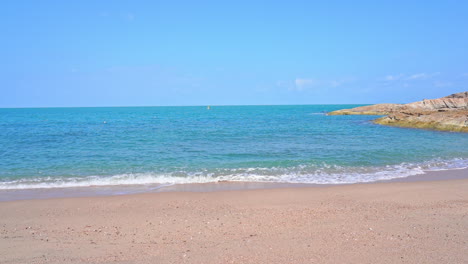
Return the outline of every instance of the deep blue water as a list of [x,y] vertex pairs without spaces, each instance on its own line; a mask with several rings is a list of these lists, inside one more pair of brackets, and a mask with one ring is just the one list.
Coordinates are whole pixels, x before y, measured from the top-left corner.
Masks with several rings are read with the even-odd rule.
[[205,106],[189,107],[136,107],[0,109],[0,189],[39,188],[106,185],[205,182],[222,180],[321,183],[340,183],[365,182],[419,174],[424,170],[468,167],[468,134],[388,127],[377,125],[370,122],[376,116],[326,116],[324,112],[353,107],[357,105],[302,105],[297,106],[213,106],[209,111]]

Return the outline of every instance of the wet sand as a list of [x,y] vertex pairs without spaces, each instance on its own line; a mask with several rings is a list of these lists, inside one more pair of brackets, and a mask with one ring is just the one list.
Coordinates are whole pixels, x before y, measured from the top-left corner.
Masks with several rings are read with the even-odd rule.
[[[468,263],[468,179],[398,182],[317,187],[259,189],[251,190],[228,190],[209,192],[166,192],[97,197],[62,198],[0,202],[0,263]],[[465,176],[462,169],[458,174]]]
[[[164,185],[159,184],[149,185],[129,185],[107,186],[78,187],[64,188],[32,189],[4,190],[0,190],[0,202],[5,201],[40,199],[63,198],[78,197],[85,197],[108,196],[163,192],[212,192],[223,191],[246,190],[265,189],[288,188],[321,187],[328,187],[341,185],[345,184],[314,184],[292,183],[256,182],[214,182],[212,183],[200,183],[186,184]],[[389,180],[383,180],[378,182],[403,182],[432,181],[462,179],[468,179],[468,168],[464,169],[460,169],[435,171],[427,171],[423,174],[406,177],[396,178]],[[377,182],[370,182],[366,184],[373,184]]]

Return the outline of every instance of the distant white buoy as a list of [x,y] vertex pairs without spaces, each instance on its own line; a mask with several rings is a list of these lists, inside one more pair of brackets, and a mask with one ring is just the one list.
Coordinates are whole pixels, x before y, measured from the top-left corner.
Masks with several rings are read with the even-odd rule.
[[105,124],[108,122],[106,121],[102,122]]
[[210,110],[212,108],[209,106],[207,106],[207,110]]

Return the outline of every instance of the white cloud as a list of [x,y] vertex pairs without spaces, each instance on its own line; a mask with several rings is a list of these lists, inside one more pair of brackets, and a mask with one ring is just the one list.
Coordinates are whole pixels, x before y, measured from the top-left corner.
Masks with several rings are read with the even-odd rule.
[[453,86],[453,83],[449,82],[440,81],[436,81],[435,83],[434,81],[434,86],[437,87],[448,87]]
[[407,80],[424,80],[429,79],[436,76],[440,74],[441,73],[438,72],[430,74],[426,73],[422,73],[414,74],[408,77]]
[[427,79],[428,77],[429,76],[425,73],[417,73],[419,74],[414,74],[408,77],[407,80],[416,80]]
[[357,81],[357,78],[353,76],[349,76],[349,77],[342,78],[329,81],[328,84],[332,87],[334,88],[337,87]]
[[389,81],[396,81],[401,79],[405,76],[403,74],[399,74],[397,75],[389,75],[385,76],[384,80]]
[[306,90],[304,89],[309,88],[315,86],[316,86],[320,83],[318,80],[314,79],[308,79],[300,78],[296,78],[294,82],[295,88],[294,90],[301,91]]
[[358,79],[352,76],[351,77],[341,78],[332,80],[328,79],[306,78],[297,78],[293,80],[289,81],[280,81],[282,80],[276,82],[276,86],[286,88],[291,91],[302,91],[314,89],[314,90],[323,89],[335,88],[350,83],[354,82]]
[[425,80],[430,79],[440,74],[439,72],[434,72],[436,73],[419,73],[408,75],[404,74],[392,75],[388,75],[384,77],[384,80],[387,81],[401,81],[405,80],[408,81]]

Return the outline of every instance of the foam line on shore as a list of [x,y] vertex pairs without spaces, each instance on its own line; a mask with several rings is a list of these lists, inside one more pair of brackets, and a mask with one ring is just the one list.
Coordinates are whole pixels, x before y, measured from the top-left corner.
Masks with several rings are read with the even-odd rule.
[[363,183],[395,179],[424,174],[427,171],[433,171],[453,169],[462,169],[468,167],[468,159],[454,159],[449,161],[435,160],[419,164],[404,163],[396,165],[390,165],[382,167],[354,167],[326,166],[318,167],[299,166],[292,168],[259,168],[225,169],[215,173],[200,172],[190,173],[180,176],[179,171],[176,176],[172,174],[150,173],[122,174],[107,176],[61,177],[24,178],[20,179],[0,182],[0,190],[35,189],[68,188],[110,186],[133,185],[164,185],[221,182],[253,182],[276,183],[313,184],[342,184]]

